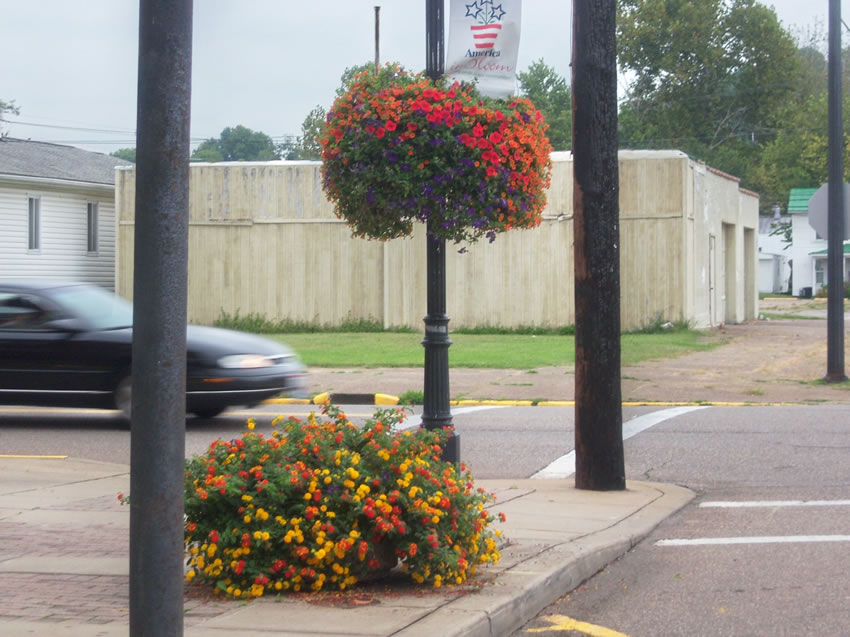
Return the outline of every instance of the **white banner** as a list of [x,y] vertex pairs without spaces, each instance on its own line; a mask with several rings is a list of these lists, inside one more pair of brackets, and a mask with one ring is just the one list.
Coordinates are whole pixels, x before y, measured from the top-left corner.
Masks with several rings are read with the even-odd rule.
[[516,71],[521,22],[521,0],[450,0],[451,4],[446,66],[446,76],[450,81],[477,82],[478,90],[485,96],[504,98],[514,95],[516,86]]

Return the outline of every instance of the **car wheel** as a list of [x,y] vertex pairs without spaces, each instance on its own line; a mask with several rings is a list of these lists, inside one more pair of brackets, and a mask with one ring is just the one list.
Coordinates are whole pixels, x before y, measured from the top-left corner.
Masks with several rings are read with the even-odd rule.
[[115,408],[121,411],[128,422],[131,418],[131,403],[132,383],[131,376],[125,374],[117,384],[113,392],[114,404]]
[[220,406],[222,407],[209,407],[198,409],[192,410],[194,415],[199,418],[206,419],[213,418],[225,411],[226,407]]

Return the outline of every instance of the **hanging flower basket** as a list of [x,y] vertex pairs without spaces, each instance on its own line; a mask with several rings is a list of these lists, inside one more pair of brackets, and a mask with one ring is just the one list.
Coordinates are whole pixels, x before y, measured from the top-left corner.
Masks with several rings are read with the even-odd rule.
[[323,186],[339,217],[345,219],[357,236],[386,240],[411,234],[415,220],[426,224],[430,236],[458,242],[474,242],[485,236],[492,241],[496,233],[515,228],[531,228],[539,225],[550,180],[550,145],[543,116],[526,97],[501,100],[481,97],[472,85],[435,80],[388,64],[377,73],[365,72],[357,76],[346,92],[337,98],[327,117],[326,133],[323,139]]

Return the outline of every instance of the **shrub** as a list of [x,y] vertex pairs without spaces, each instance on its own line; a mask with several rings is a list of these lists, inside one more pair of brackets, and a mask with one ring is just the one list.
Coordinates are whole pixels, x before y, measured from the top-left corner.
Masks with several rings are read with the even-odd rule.
[[407,72],[396,65],[386,65],[377,73],[368,70],[358,75],[327,113],[326,135],[322,140],[323,186],[338,215],[346,220],[355,235],[387,240],[411,234],[413,221],[425,221],[430,236],[458,242],[473,242],[486,235],[492,242],[496,233],[513,228],[529,228],[539,225],[550,178],[550,145],[543,116],[526,97],[500,100],[480,96],[473,85],[446,82],[444,78],[433,80],[424,75]]
[[322,417],[312,413],[306,421],[278,418],[270,438],[253,432],[253,421],[240,439],[214,441],[206,453],[187,461],[185,486],[186,538],[189,570],[186,578],[207,582],[229,597],[258,597],[274,591],[318,591],[330,586],[342,590],[398,564],[414,581],[435,586],[465,582],[479,564],[499,561],[492,516],[484,506],[494,497],[475,487],[469,472],[456,473],[454,465],[440,460],[441,446],[451,431],[429,431],[422,429],[398,431],[394,426],[405,418],[403,409],[380,410],[360,429],[335,407],[327,406]]

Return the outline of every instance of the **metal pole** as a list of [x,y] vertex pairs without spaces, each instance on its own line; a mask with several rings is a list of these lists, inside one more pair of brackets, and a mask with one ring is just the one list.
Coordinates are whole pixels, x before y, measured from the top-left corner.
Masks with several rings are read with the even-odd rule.
[[130,537],[130,637],[182,636],[183,632],[184,548],[183,497],[185,439],[186,323],[192,19],[192,0],[140,0],[134,282],[134,331],[132,357],[132,399]]
[[841,66],[841,9],[839,0],[829,0],[829,50],[828,63],[829,85],[828,104],[829,108],[828,193],[828,259],[827,368],[826,380],[832,382],[846,381],[844,357],[844,267],[843,241],[845,234],[843,172],[842,89]]
[[[438,429],[452,425],[450,403],[448,349],[451,343],[448,333],[449,318],[446,314],[445,240],[431,236],[430,227],[426,237],[427,245],[427,313],[424,318],[425,334],[422,343],[425,349],[424,392],[422,426],[428,429]],[[433,79],[437,79],[444,74],[444,0],[426,0],[426,74]],[[443,459],[458,465],[460,458],[460,439],[454,432],[443,449]]]
[[616,43],[615,38],[616,0],[574,0],[572,84],[573,105],[575,316],[575,441],[576,463],[575,486],[580,489],[625,490],[620,367],[620,316],[617,103]]
[[374,29],[375,33],[375,69],[376,75],[380,70],[380,6],[375,6],[374,9],[375,21],[375,25]]

